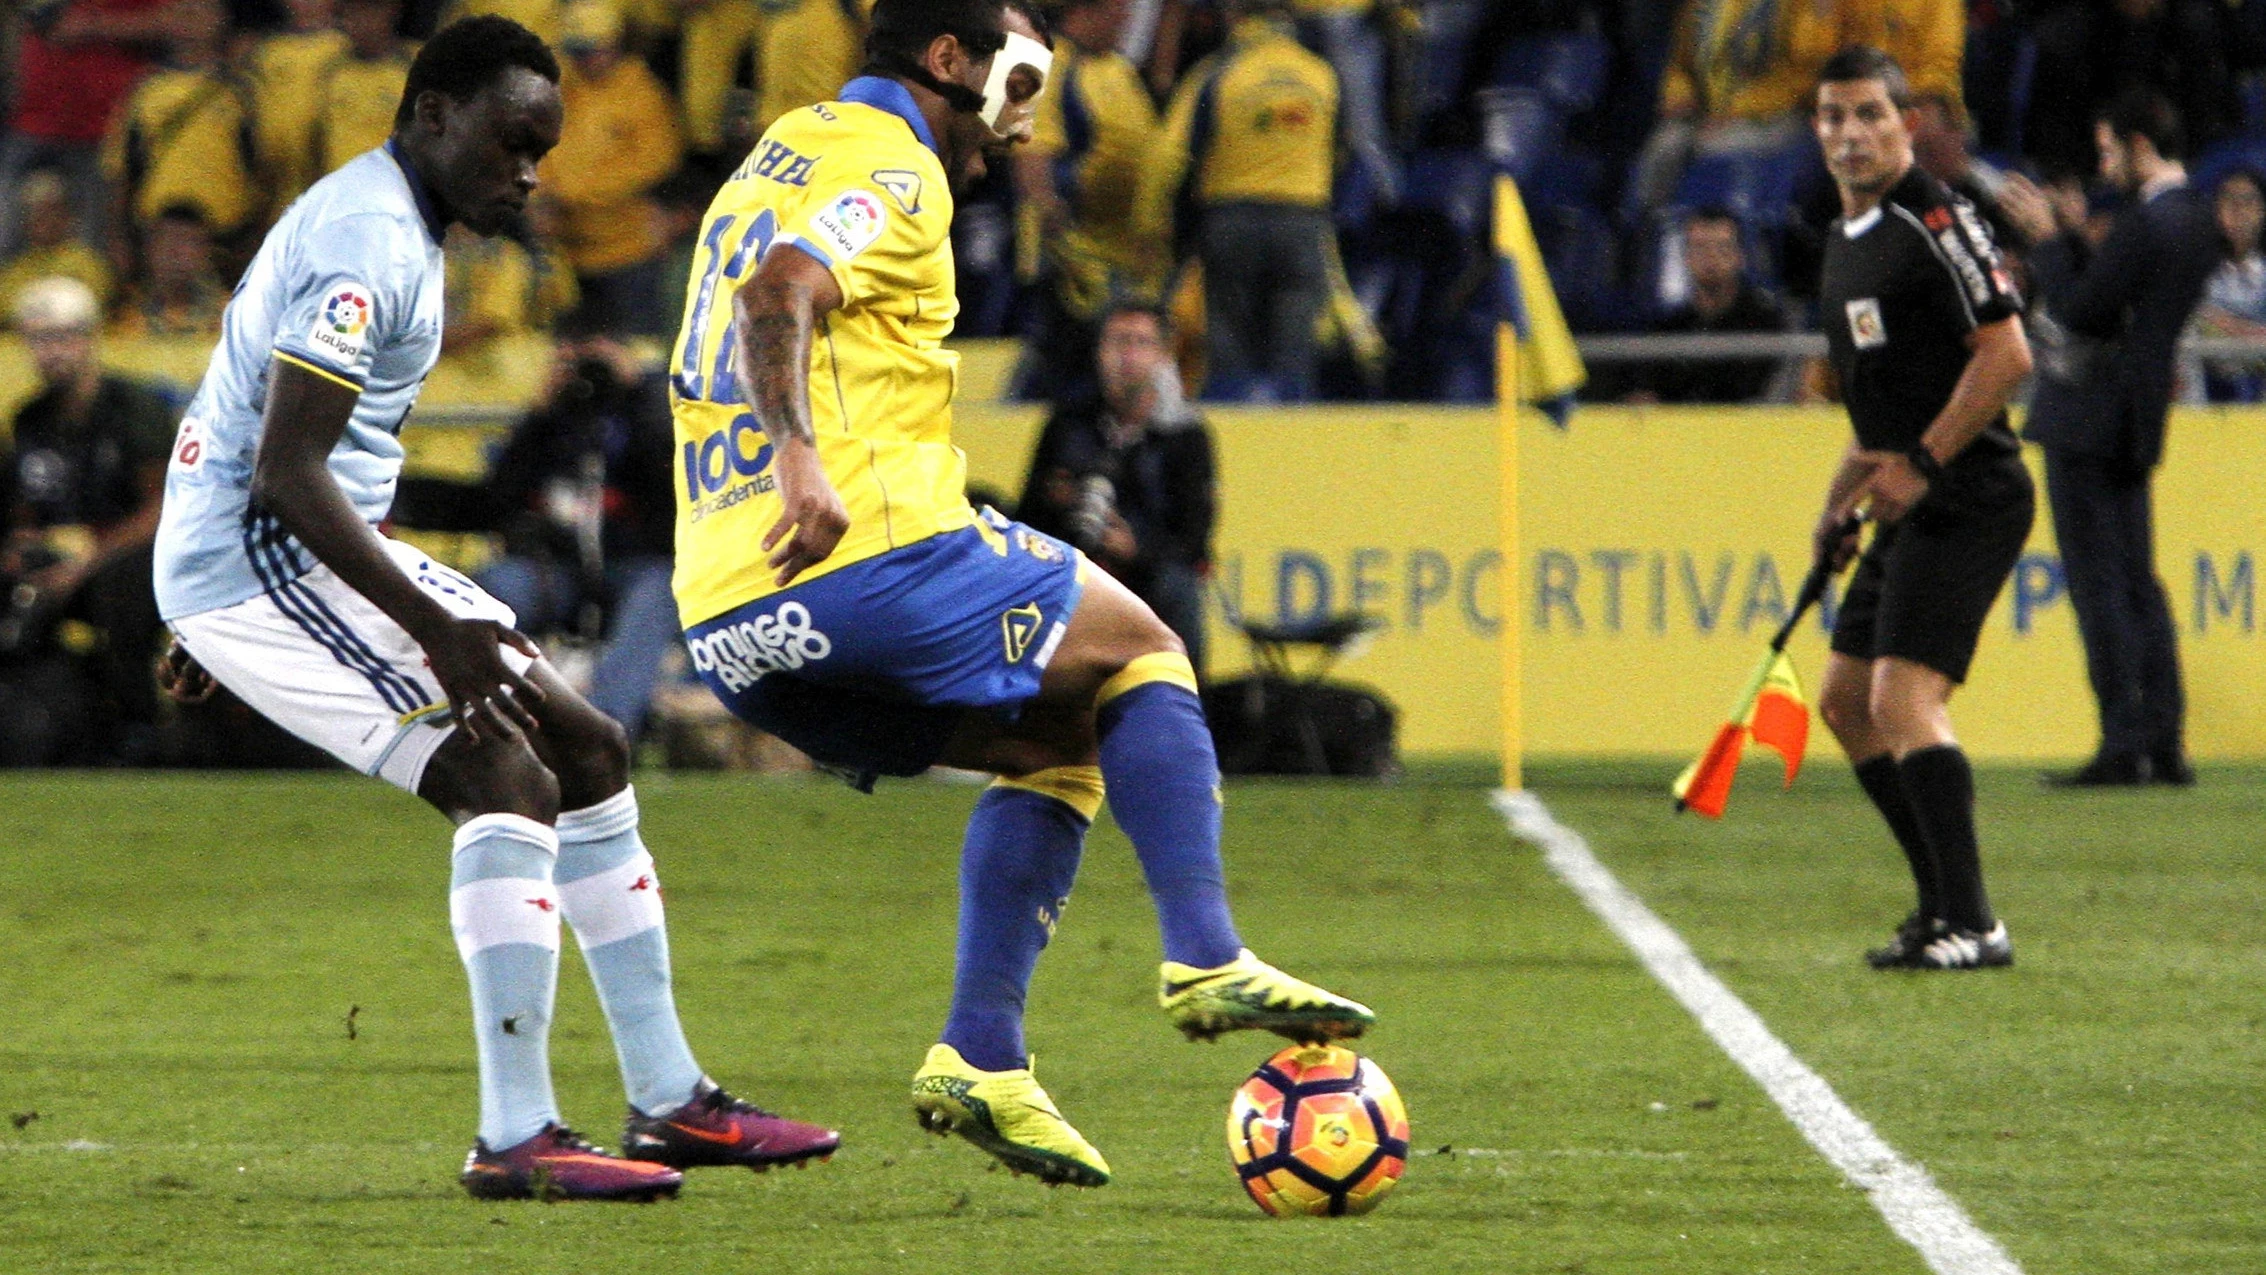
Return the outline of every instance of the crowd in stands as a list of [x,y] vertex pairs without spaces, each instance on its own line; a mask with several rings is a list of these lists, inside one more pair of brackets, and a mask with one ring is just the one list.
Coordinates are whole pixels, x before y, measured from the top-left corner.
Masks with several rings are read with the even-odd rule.
[[[1033,141],[956,207],[961,336],[1022,338],[1013,393],[1059,406],[1023,508],[1076,533],[1170,607],[1188,611],[1206,550],[1181,519],[1209,527],[1209,461],[1189,401],[1491,400],[1498,273],[1488,230],[1494,176],[1516,179],[1568,320],[1582,333],[1779,333],[1809,329],[1821,238],[1838,212],[1805,116],[1815,71],[1845,44],[1871,42],[1900,59],[1920,101],[1919,162],[1979,206],[2019,273],[2026,244],[1996,198],[2020,174],[2077,221],[2104,218],[2113,197],[2091,186],[2093,112],[2122,89],[2150,87],[2177,103],[2196,149],[2195,180],[2215,192],[2226,257],[2195,328],[2206,336],[2266,337],[2266,0],[1374,0],[1044,0],[1058,54]],[[133,547],[153,433],[128,381],[87,371],[99,341],[210,341],[234,280],[276,215],[321,175],[385,139],[417,41],[457,15],[498,12],[528,25],[561,51],[566,124],[522,233],[498,241],[451,233],[443,360],[476,367],[509,342],[559,333],[560,366],[528,420],[607,445],[652,425],[651,355],[674,329],[702,214],[712,192],[777,116],[832,95],[858,68],[870,0],[31,0],[0,18],[7,128],[0,138],[0,316],[33,346],[42,392],[16,421],[0,488],[1,582],[40,603],[23,617],[55,627]],[[1812,392],[1794,365],[1762,357],[1707,365],[1665,360],[1593,366],[1588,398],[1643,403],[1778,401]],[[572,627],[580,591],[635,592],[648,579],[551,555],[552,567],[507,563],[494,583]],[[2266,360],[2187,358],[2181,392],[2194,399],[2255,401],[2266,395]],[[1203,498],[1163,515],[1156,466],[1203,473]],[[116,729],[101,756],[132,756],[140,702],[103,706]],[[124,394],[134,407],[98,445],[71,423]],[[84,487],[69,509],[31,488],[61,472]],[[601,538],[628,561],[658,550],[626,528]],[[536,509],[556,485],[530,480],[499,498]],[[48,533],[75,516],[93,530],[75,541]],[[1093,476],[1112,477],[1114,499],[1096,512]]]
[[[1492,269],[1485,228],[1491,173],[1517,177],[1576,330],[1715,330],[1722,316],[1694,318],[1686,223],[1701,211],[1736,228],[1745,299],[1774,297],[1800,326],[1821,231],[1834,213],[1804,111],[1815,69],[1841,46],[1870,42],[1900,58],[1920,99],[1922,163],[1993,215],[1992,192],[2010,170],[2078,189],[2091,169],[2091,111],[2123,87],[2151,86],[2178,105],[2210,184],[2266,150],[2266,3],[2244,0],[1813,0],[1062,0],[1050,6],[1062,59],[1033,145],[960,209],[961,334],[1026,338],[1018,392],[1035,399],[1089,389],[1097,317],[1121,299],[1164,304],[1175,318],[1188,382],[1206,399],[1276,401],[1319,397],[1478,400],[1490,395]],[[526,22],[565,53],[568,126],[528,235],[461,254],[450,314],[451,355],[471,358],[495,335],[539,330],[579,310],[593,326],[650,338],[673,328],[683,258],[708,192],[779,113],[830,95],[858,66],[867,0],[49,0],[17,7],[8,28],[10,116],[0,151],[0,289],[55,274],[86,282],[113,321],[135,333],[197,334],[274,215],[319,175],[384,138],[415,41],[455,13],[499,12]],[[2239,252],[2209,320],[2220,333],[2242,317]],[[2256,393],[2241,376],[2211,376],[2190,392]],[[1607,374],[1592,395],[1653,394]]]
[[[1860,41],[1886,50],[1904,66],[1917,101],[1916,155],[1922,167],[1976,205],[2019,278],[2030,244],[1998,206],[2009,177],[2024,176],[2102,226],[2119,196],[2095,184],[2094,115],[2126,89],[2149,89],[2169,99],[2184,120],[2195,180],[2208,190],[2231,181],[2223,225],[2236,215],[2266,153],[2266,6],[2251,0],[1892,0],[1787,4],[1763,0],[1666,0],[1601,9],[1555,7],[1503,47],[1482,97],[1483,143],[1490,159],[1518,179],[1562,303],[1577,332],[1693,332],[1781,326],[1729,310],[1706,322],[1691,227],[1735,224],[1746,283],[1782,306],[1783,327],[1810,329],[1821,237],[1840,212],[1806,121],[1808,92],[1820,65],[1841,47]],[[2197,329],[2206,335],[2259,336],[2256,228],[2232,221],[2221,278]],[[2190,361],[2181,388],[2190,399],[2258,401],[2255,364]],[[1592,399],[1671,399],[1645,380],[1667,368],[1602,368],[1586,393]],[[1798,397],[1807,383],[1797,376],[1755,376],[1736,400]]]

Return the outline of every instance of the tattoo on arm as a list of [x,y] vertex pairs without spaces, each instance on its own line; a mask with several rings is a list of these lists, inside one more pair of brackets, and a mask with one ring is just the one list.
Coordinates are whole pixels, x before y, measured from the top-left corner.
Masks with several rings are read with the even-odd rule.
[[809,364],[812,327],[808,291],[791,288],[767,289],[745,307],[740,328],[743,340],[742,363],[749,371],[754,406],[759,422],[775,443],[792,440],[809,443],[815,440],[809,401]]

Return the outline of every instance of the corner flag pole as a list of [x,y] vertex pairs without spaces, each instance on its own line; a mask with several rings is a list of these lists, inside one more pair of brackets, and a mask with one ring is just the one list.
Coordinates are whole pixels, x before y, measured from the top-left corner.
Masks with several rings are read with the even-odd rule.
[[[1499,321],[1497,328],[1500,493],[1499,497],[1500,599],[1501,621],[1498,634],[1501,678],[1502,787],[1513,792],[1523,790],[1522,617],[1522,559],[1520,545],[1519,487],[1520,456],[1519,431],[1521,402],[1520,365],[1517,331],[1509,321]],[[1507,209],[1500,189],[1507,179],[1499,180],[1495,210],[1499,238]]]

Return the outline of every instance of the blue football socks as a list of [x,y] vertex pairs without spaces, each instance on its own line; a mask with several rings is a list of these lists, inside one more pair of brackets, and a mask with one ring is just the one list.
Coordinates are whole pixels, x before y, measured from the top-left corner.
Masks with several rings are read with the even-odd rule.
[[1022,1024],[1026,994],[1040,951],[1046,946],[1067,902],[1081,857],[1084,837],[1101,798],[1100,776],[1089,767],[1065,767],[994,785],[980,797],[968,826],[961,863],[959,932],[952,1007],[941,1038],[974,1067],[991,1072],[1027,1066]]
[[1187,659],[1162,653],[1138,658],[1101,690],[1098,711],[1099,759],[1113,815],[1134,846],[1158,914],[1165,960],[1210,969],[1234,961],[1242,947],[1228,910],[1220,852],[1221,800],[1216,755]]

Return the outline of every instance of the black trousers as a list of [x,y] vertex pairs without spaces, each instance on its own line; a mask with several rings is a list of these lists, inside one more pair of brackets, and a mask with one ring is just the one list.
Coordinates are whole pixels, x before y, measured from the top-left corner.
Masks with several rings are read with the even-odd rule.
[[2048,447],[2045,451],[2048,500],[2101,721],[2100,757],[2127,757],[2178,752],[2183,746],[2184,698],[2178,662],[2176,630],[2154,560],[2150,472],[2108,459]]
[[1207,396],[1242,400],[1257,393],[1273,401],[1302,401],[1312,396],[1319,353],[1314,329],[1330,297],[1328,237],[1334,231],[1327,211],[1290,206],[1232,203],[1209,208],[1201,229],[1209,359]]

